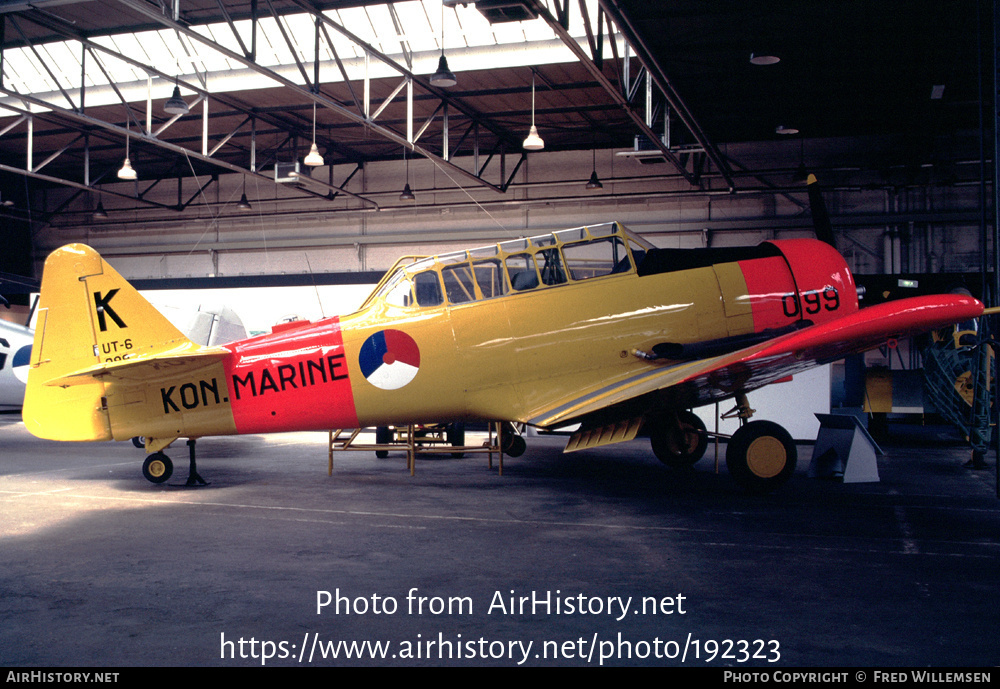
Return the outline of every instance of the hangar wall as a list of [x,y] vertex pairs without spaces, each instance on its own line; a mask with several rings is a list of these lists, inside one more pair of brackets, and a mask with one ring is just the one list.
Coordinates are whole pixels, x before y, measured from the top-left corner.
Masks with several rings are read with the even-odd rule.
[[[700,189],[692,187],[666,165],[641,164],[621,151],[544,152],[528,155],[504,195],[463,180],[455,180],[428,160],[397,161],[373,162],[360,171],[346,166],[315,169],[313,175],[365,198],[367,202],[341,193],[327,199],[272,182],[270,168],[245,181],[250,212],[235,207],[244,189],[243,176],[103,185],[108,194],[70,199],[71,190],[50,192],[49,207],[68,201],[67,208],[34,233],[34,247],[37,275],[48,252],[64,243],[80,241],[96,247],[129,279],[293,275],[385,271],[400,255],[434,253],[580,225],[619,220],[659,245],[676,247],[746,245],[772,238],[812,234],[812,224],[801,170],[818,173],[841,249],[853,270],[860,273],[978,271],[980,254],[978,165],[952,157],[943,163],[915,166],[891,163],[895,142],[875,139],[777,142],[765,146],[729,145],[723,151],[738,171],[735,194],[708,170]],[[856,159],[858,149],[867,150],[871,164],[840,167],[848,151]],[[899,262],[893,266],[887,255],[886,235],[899,238]],[[603,190],[589,191],[584,186],[592,168],[604,182]],[[399,193],[408,180],[416,195],[415,201],[400,201]],[[109,213],[107,220],[94,220],[90,215],[99,200]],[[484,176],[496,184],[501,171],[497,160]],[[507,156],[504,173],[510,176],[519,156]],[[169,207],[181,199],[193,200],[182,212]],[[458,158],[457,163],[470,168],[475,161]]]

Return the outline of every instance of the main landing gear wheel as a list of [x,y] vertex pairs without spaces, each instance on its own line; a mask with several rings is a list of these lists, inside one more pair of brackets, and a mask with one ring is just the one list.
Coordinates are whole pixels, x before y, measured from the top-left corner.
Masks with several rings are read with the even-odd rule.
[[503,453],[510,457],[516,458],[524,454],[526,450],[526,440],[512,428],[508,428],[506,424],[504,424],[501,431],[500,442],[500,446]]
[[794,442],[788,432],[776,423],[761,420],[747,423],[737,430],[729,441],[726,454],[727,469],[736,481],[750,493],[765,493],[776,489],[790,478],[795,469],[797,458],[797,451]]
[[[446,441],[453,447],[460,447],[465,445],[465,426],[464,422],[456,422],[446,426]],[[464,452],[453,452],[451,456],[454,458],[464,458]]]
[[[377,445],[384,445],[392,443],[394,438],[393,430],[388,427],[376,427],[375,438]],[[376,457],[382,459],[387,458],[389,454],[389,450],[376,450],[375,453]]]
[[161,452],[157,452],[147,456],[143,464],[142,469],[143,474],[146,479],[151,482],[157,484],[163,483],[170,479],[173,471],[173,467],[172,462],[167,455]]
[[690,467],[703,457],[708,445],[705,423],[693,412],[686,410],[677,411],[677,424],[673,423],[668,413],[650,432],[650,440],[653,453],[663,464],[677,469]]

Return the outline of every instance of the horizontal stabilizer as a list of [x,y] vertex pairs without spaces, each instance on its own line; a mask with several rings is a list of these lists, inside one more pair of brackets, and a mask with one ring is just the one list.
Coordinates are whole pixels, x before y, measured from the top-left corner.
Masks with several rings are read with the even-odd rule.
[[192,343],[187,343],[167,352],[145,355],[139,355],[135,358],[122,361],[106,362],[65,374],[51,380],[45,381],[44,385],[62,387],[90,383],[98,380],[111,378],[124,382],[138,382],[154,384],[158,379],[172,377],[181,372],[191,373],[222,359],[231,352],[223,347],[201,347]]

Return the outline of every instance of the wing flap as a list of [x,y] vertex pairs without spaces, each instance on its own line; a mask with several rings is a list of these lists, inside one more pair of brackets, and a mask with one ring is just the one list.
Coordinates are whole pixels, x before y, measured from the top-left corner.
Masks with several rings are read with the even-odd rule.
[[573,433],[564,451],[569,452],[633,440],[637,435],[642,425],[642,417],[636,417],[631,419],[627,419],[597,427],[585,427]]
[[978,317],[983,314],[983,305],[976,299],[962,295],[931,295],[890,302],[867,308],[828,323],[813,326],[727,354],[691,362],[651,363],[648,370],[629,374],[535,410],[527,422],[544,428],[561,426],[648,395],[669,393],[679,406],[694,407],[733,396],[737,392],[748,392],[812,367],[874,348],[893,338],[902,338]]

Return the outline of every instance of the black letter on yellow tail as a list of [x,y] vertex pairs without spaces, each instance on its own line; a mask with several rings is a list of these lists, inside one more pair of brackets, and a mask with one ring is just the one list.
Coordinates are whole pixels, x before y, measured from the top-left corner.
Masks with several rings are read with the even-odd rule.
[[117,287],[108,292],[106,296],[102,298],[100,291],[94,293],[94,299],[98,317],[99,329],[103,332],[107,330],[105,314],[109,316],[119,328],[126,328],[127,326],[109,304],[112,298],[116,295],[119,290]]

